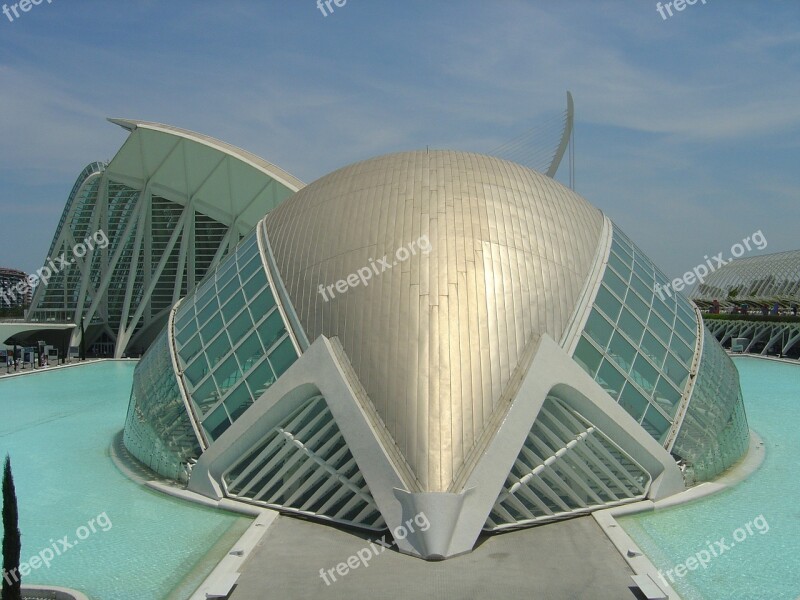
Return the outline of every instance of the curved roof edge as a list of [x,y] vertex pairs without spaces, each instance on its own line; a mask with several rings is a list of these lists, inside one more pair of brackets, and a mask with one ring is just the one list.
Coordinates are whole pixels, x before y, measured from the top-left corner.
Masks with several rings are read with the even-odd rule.
[[114,118],[107,118],[108,121],[132,132],[139,128],[148,129],[179,136],[229,154],[234,155],[241,160],[262,171],[288,188],[296,192],[307,185],[302,181],[279,167],[250,152],[212,137],[188,130],[160,123]]

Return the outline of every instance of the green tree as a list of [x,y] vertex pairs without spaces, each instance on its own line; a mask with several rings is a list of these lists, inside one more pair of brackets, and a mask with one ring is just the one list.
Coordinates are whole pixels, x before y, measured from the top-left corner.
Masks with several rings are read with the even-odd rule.
[[3,540],[3,567],[2,600],[21,600],[21,582],[19,572],[21,549],[21,534],[18,527],[18,509],[17,500],[13,478],[10,457],[6,456],[2,485],[3,504],[2,511],[2,517],[4,533]]

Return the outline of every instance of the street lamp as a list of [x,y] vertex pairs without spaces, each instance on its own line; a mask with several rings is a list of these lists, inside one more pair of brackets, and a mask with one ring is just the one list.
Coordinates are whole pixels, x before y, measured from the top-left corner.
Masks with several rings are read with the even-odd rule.
[[85,329],[84,322],[85,318],[82,314],[81,319],[81,331],[80,354],[80,360],[84,362],[86,357],[85,338]]

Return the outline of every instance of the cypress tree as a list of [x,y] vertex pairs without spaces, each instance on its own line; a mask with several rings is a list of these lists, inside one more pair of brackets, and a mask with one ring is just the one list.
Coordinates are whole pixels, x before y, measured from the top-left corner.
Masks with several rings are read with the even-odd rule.
[[21,600],[21,583],[19,571],[21,548],[21,536],[18,526],[18,509],[14,483],[12,474],[10,457],[6,455],[2,485],[3,504],[2,511],[2,517],[4,533],[3,540],[3,565],[2,600]]

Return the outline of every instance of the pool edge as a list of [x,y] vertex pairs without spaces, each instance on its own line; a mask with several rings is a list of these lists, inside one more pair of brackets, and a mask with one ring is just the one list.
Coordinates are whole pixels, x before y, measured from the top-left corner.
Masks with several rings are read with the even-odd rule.
[[147,472],[144,467],[137,473],[129,462],[136,459],[121,456],[119,451],[122,446],[122,431],[119,431],[112,440],[109,451],[112,461],[121,473],[137,484],[159,493],[198,505],[254,518],[250,525],[231,547],[187,600],[206,600],[208,592],[227,588],[232,589],[238,579],[245,562],[279,516],[280,512],[225,498],[218,500],[213,500],[179,487],[166,480],[155,478],[151,472]]
[[765,445],[761,437],[751,429],[749,447],[745,456],[716,480],[700,484],[683,492],[656,502],[646,500],[630,504],[593,512],[592,516],[601,529],[636,575],[648,576],[657,582],[670,600],[681,600],[681,596],[661,577],[658,570],[647,555],[616,520],[619,517],[662,510],[689,503],[732,488],[751,476],[764,462],[766,455]]

